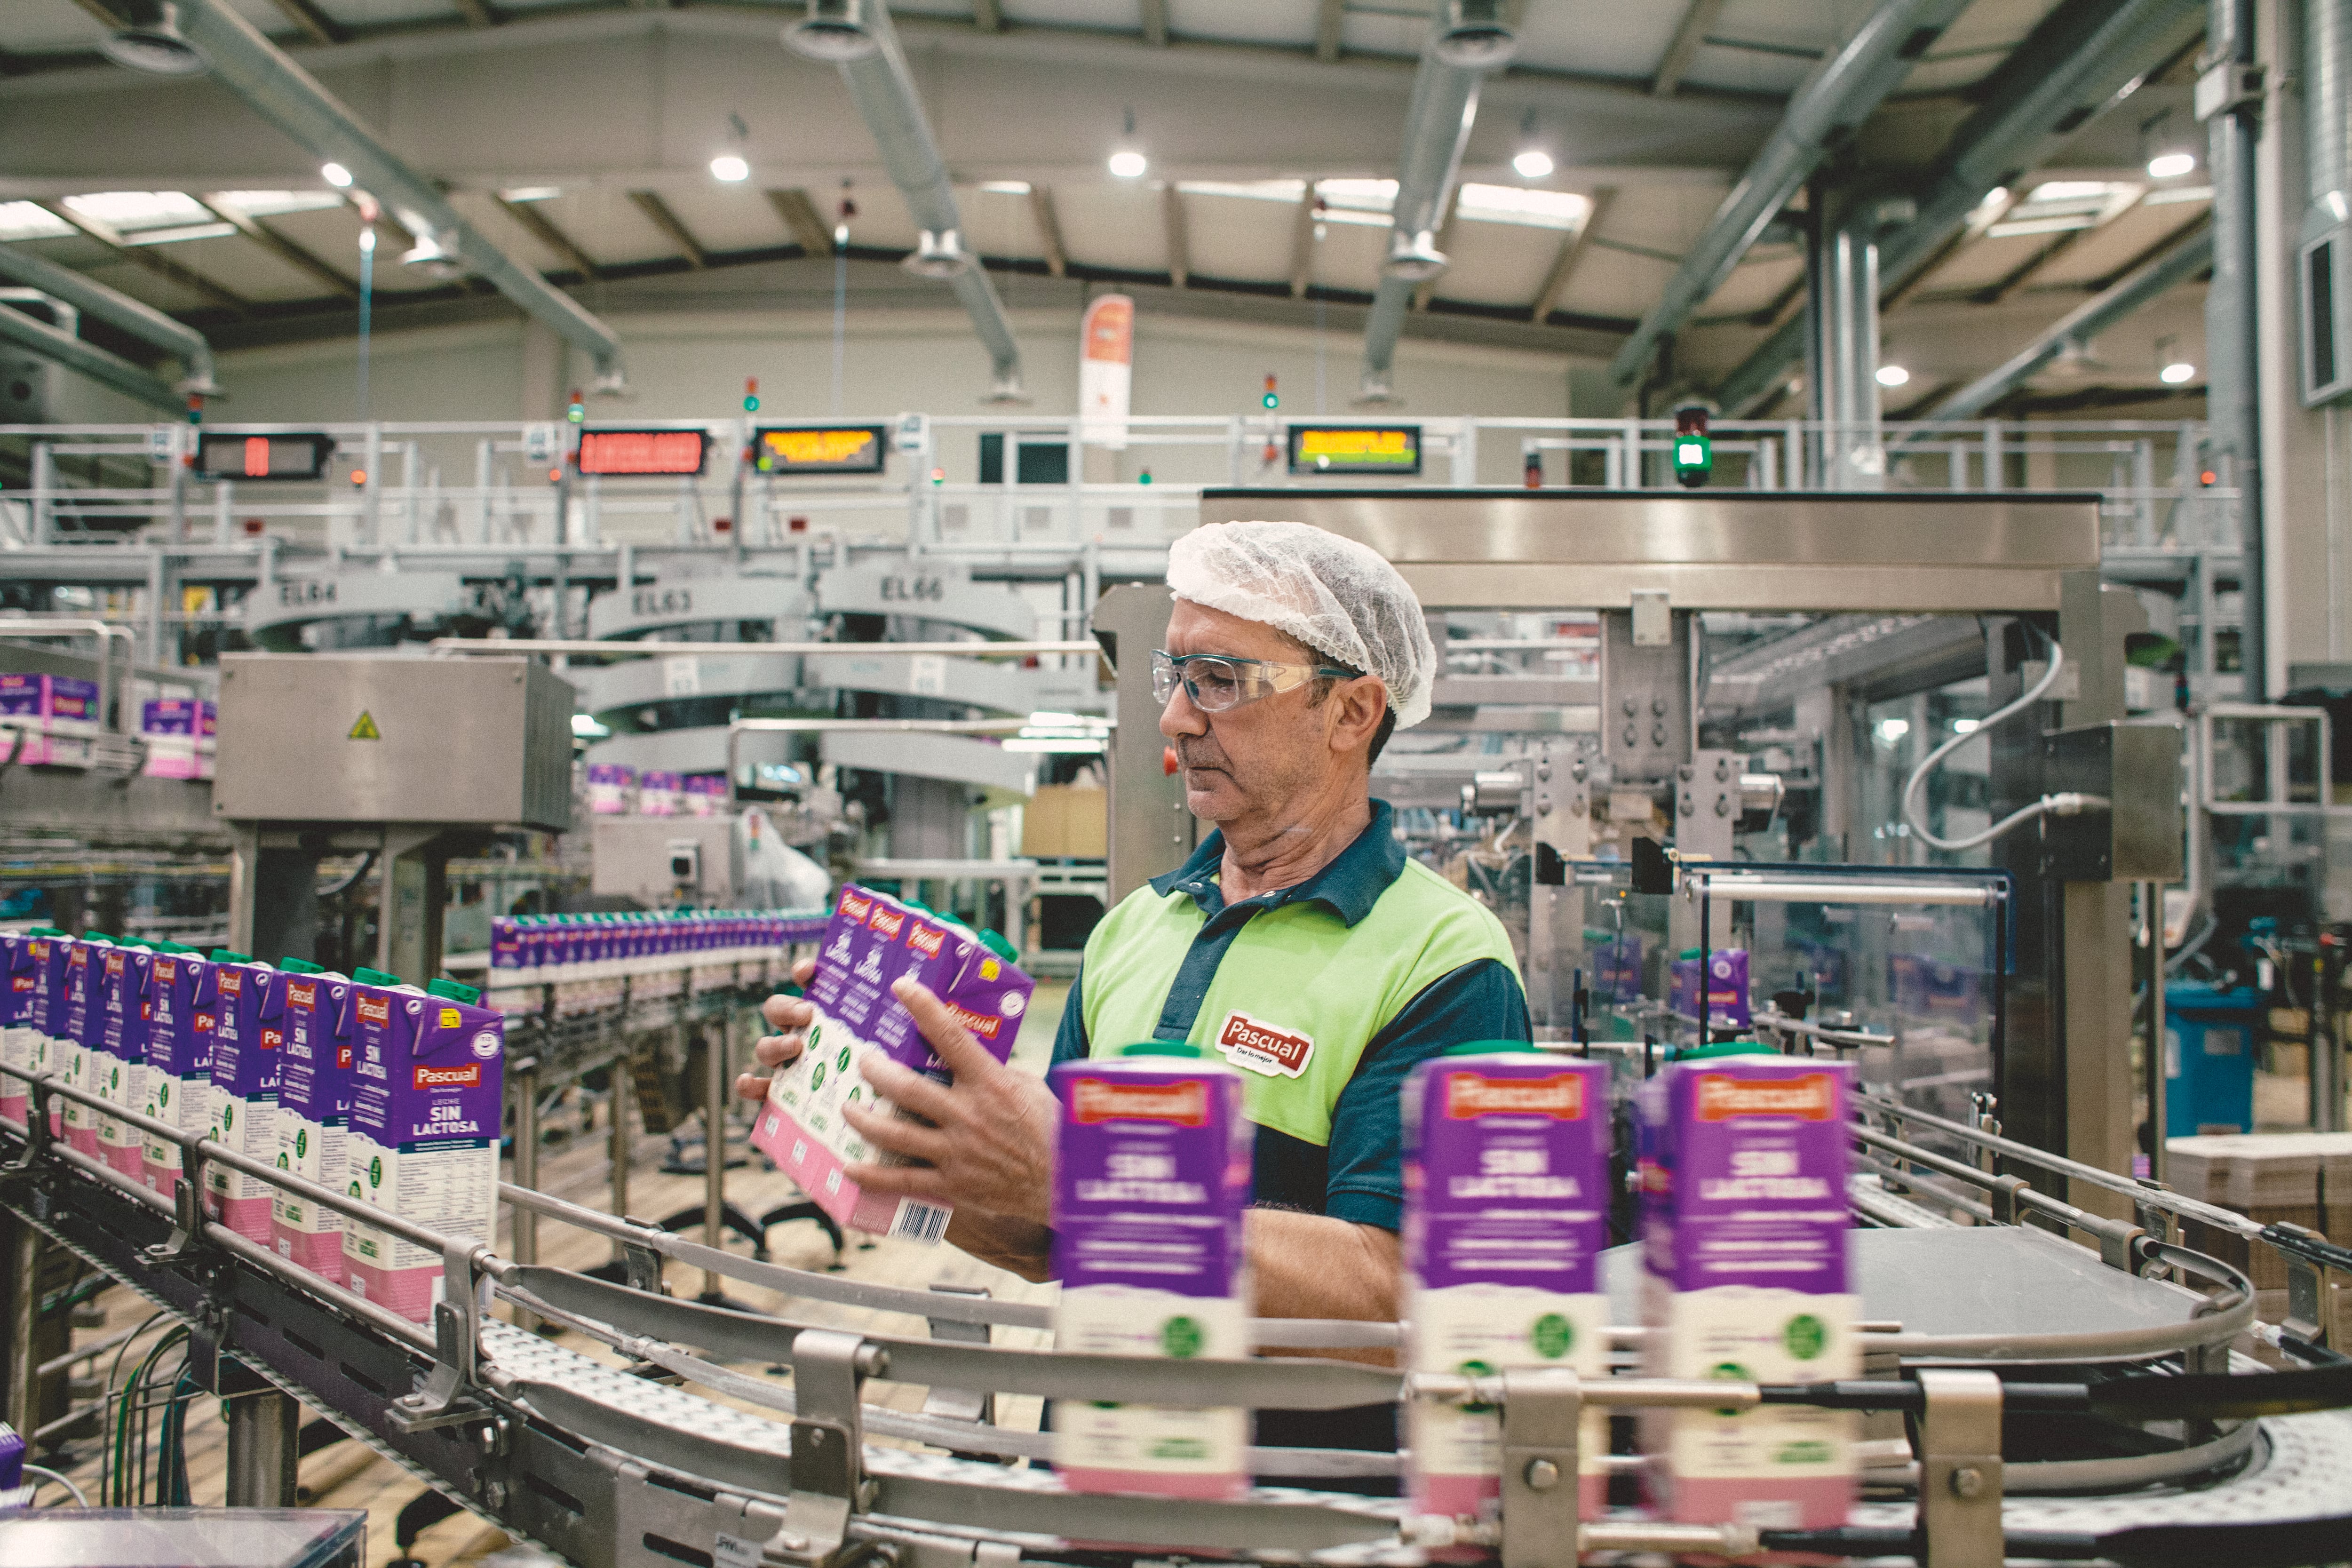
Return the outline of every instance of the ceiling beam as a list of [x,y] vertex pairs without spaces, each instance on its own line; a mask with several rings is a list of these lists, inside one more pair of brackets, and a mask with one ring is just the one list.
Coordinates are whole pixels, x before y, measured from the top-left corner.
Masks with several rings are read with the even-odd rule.
[[500,19],[485,0],[452,0],[469,26],[475,28],[486,28],[497,26]]
[[1314,181],[1307,182],[1294,215],[1289,284],[1293,299],[1301,299],[1306,296],[1312,279],[1318,200]]
[[1690,0],[1685,12],[1655,71],[1650,89],[1654,97],[1670,98],[1675,93],[1697,50],[1716,24],[1724,7],[1725,0]]
[[135,264],[239,316],[249,314],[251,302],[180,262],[158,253],[160,247],[131,246],[110,226],[80,216],[61,201],[43,201],[37,204],[124,260]]
[[215,196],[197,195],[194,199],[215,216],[236,226],[242,236],[285,262],[313,278],[346,298],[357,298],[358,287],[348,276],[313,252],[286,237],[281,232]]
[[973,0],[973,19],[975,27],[982,32],[999,33],[1004,31],[1004,20],[999,0]]
[[1343,0],[1318,0],[1315,55],[1319,61],[1329,63],[1339,59],[1341,47],[1344,6]]
[[497,206],[546,247],[563,258],[574,269],[592,281],[602,277],[602,268],[572,237],[538,208],[541,204],[512,202],[502,196],[493,196]]
[[1595,237],[1615,193],[1612,187],[1601,187],[1591,192],[1591,205],[1581,226],[1564,238],[1529,313],[1530,322],[1537,325],[1543,325],[1565,296],[1574,271],[1591,239]]
[[1049,275],[1059,279],[1066,273],[1068,264],[1066,251],[1051,188],[1033,184],[1028,194],[1032,216],[1039,235],[1045,260]]
[[651,191],[634,190],[628,193],[630,199],[648,219],[672,242],[693,268],[698,270],[707,268],[709,256],[700,243],[683,224],[658,194]]
[[1190,274],[1189,234],[1182,195],[1177,183],[1171,182],[1162,184],[1162,209],[1169,272],[1172,287],[1181,289],[1187,286]]
[[1150,47],[1165,47],[1170,42],[1168,8],[1167,0],[1139,0],[1140,30],[1144,43]]
[[832,236],[804,188],[772,188],[765,192],[768,201],[804,254],[815,257],[830,256],[834,246]]
[[2085,228],[2061,232],[2048,240],[2025,259],[2003,276],[1982,287],[1967,292],[1965,297],[1972,303],[1990,305],[2000,304],[2024,284],[2042,268],[2062,256],[2093,230]]
[[309,0],[272,0],[276,6],[311,44],[331,45],[342,41],[343,36],[341,30]]
[[2200,211],[2104,276],[2085,281],[2082,286],[2086,292],[2104,292],[2165,253],[2198,227],[2210,222],[2212,215],[2210,208]]

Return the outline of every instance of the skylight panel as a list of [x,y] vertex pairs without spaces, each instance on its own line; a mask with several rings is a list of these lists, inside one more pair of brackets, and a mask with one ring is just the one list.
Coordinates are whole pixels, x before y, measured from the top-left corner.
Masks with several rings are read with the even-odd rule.
[[1590,213],[1590,199],[1579,194],[1520,187],[1467,184],[1461,187],[1455,216],[1465,220],[1573,231],[1581,227]]
[[77,232],[70,224],[31,201],[0,202],[0,240],[12,241],[68,237]]

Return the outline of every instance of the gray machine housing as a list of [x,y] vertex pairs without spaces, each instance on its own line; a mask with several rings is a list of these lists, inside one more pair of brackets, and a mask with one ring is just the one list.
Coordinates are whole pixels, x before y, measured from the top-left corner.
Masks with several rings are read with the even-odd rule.
[[571,826],[573,688],[527,657],[457,660],[364,656],[246,654],[222,658],[214,815],[231,821],[424,822],[565,830]]

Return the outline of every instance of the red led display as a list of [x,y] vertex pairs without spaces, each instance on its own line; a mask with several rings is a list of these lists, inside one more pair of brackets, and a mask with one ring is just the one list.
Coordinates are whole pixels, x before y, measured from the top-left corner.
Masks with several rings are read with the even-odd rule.
[[709,434],[699,429],[610,429],[583,431],[577,456],[577,468],[582,474],[622,477],[699,475],[704,468]]

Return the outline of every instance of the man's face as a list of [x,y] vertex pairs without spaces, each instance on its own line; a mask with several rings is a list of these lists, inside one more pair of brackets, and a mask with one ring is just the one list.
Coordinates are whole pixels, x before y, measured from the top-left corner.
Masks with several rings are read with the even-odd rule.
[[[1345,763],[1327,739],[1331,705],[1310,706],[1311,686],[1303,686],[1213,714],[1200,710],[1180,683],[1163,710],[1159,727],[1177,751],[1189,810],[1203,820],[1221,825],[1262,813],[1278,813],[1285,803],[1305,797]],[[1165,647],[1171,655],[1214,654],[1291,664],[1316,665],[1322,659],[1268,626],[1179,599],[1169,625]]]

